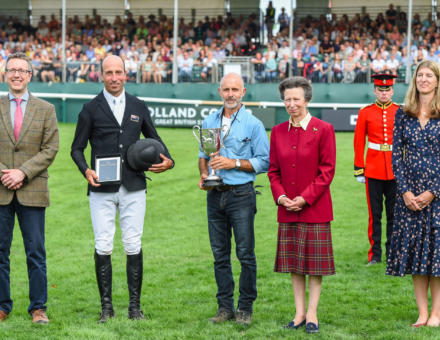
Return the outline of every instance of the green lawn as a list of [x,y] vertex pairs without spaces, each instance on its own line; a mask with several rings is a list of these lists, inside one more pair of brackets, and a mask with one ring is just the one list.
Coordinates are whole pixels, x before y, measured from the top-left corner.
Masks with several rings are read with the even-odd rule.
[[[276,209],[271,196],[269,183],[266,174],[258,176],[257,184],[262,185],[256,220],[256,248],[258,267],[258,298],[255,303],[252,326],[246,328],[231,322],[220,325],[212,325],[207,320],[216,313],[216,287],[213,271],[213,259],[209,245],[206,216],[205,193],[198,189],[197,144],[190,129],[159,129],[159,133],[168,146],[176,162],[175,169],[159,175],[151,174],[152,181],[148,183],[147,210],[143,241],[144,261],[145,265],[142,307],[149,319],[139,322],[127,320],[128,295],[125,272],[125,258],[118,230],[113,257],[113,293],[116,317],[105,325],[97,324],[100,308],[93,258],[94,246],[85,181],[70,158],[70,146],[76,126],[65,124],[60,126],[60,151],[50,171],[51,207],[47,209],[46,226],[46,240],[49,290],[48,315],[52,322],[46,326],[32,325],[26,310],[28,303],[28,285],[22,240],[17,224],[11,254],[11,286],[14,308],[9,318],[0,325],[0,339],[255,339],[310,338],[303,330],[295,331],[281,329],[294,315],[293,295],[289,275],[273,273],[277,229]],[[367,235],[367,214],[364,186],[356,182],[352,174],[353,168],[352,133],[337,133],[337,171],[332,187],[335,219],[332,224],[334,250],[337,275],[324,279],[319,311],[320,331],[314,338],[329,339],[438,339],[440,330],[427,328],[412,329],[409,325],[418,318],[410,278],[385,277],[385,264],[366,268],[368,244]],[[234,273],[238,277],[239,263],[234,255],[233,261]]]

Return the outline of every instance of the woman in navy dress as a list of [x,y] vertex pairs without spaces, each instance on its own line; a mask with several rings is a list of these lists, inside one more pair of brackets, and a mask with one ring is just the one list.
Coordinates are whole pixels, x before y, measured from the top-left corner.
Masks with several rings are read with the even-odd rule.
[[[393,232],[391,242],[391,248],[387,263],[386,274],[396,276],[412,275],[416,301],[419,312],[418,318],[413,327],[427,326],[438,327],[440,323],[440,142],[440,94],[438,89],[440,70],[436,63],[429,61],[423,61],[417,67],[405,100],[405,106],[397,111],[395,118],[392,158],[393,170],[397,182],[398,190],[396,201]],[[428,291],[430,287],[432,298],[432,306],[430,315],[428,309]]]

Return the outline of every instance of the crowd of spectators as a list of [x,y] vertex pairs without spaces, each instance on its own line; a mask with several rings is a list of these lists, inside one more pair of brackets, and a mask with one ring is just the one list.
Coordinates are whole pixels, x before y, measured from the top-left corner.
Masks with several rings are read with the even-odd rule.
[[[369,81],[371,73],[391,73],[397,75],[400,81],[404,81],[408,61],[413,67],[420,61],[426,59],[438,62],[440,58],[440,22],[432,22],[430,12],[423,20],[417,12],[412,19],[412,36],[410,49],[407,45],[407,16],[405,12],[398,12],[391,3],[385,13],[379,13],[376,18],[371,18],[369,14],[357,14],[350,19],[346,14],[339,18],[333,14],[329,20],[324,16],[317,18],[308,17],[300,21],[295,28],[295,36],[293,40],[293,46],[289,47],[288,32],[288,26],[283,25],[288,19],[284,9],[278,18],[280,32],[261,47],[251,60],[254,68],[255,80],[259,82],[269,82],[285,78],[290,70],[292,75],[300,75],[308,78],[313,82],[339,82],[348,83]],[[292,50],[292,62],[289,64],[289,54]]]
[[[77,16],[67,18],[66,31],[66,65],[67,81],[71,82],[100,81],[100,63],[107,54],[119,54],[124,59],[128,82],[157,82],[170,81],[172,70],[171,63],[173,59],[172,44],[173,20],[163,15],[157,20],[155,15],[149,15],[147,20],[141,14],[136,21],[130,12],[126,18],[116,17],[112,23],[98,15],[91,17],[86,15],[83,21]],[[208,17],[194,25],[190,22],[186,23],[184,17],[179,20],[179,28],[177,60],[179,67],[179,79],[183,81],[209,81],[216,63],[226,56],[249,55],[255,47],[251,42],[256,40],[260,29],[255,15],[234,17],[229,13],[226,17],[220,16],[212,18]],[[60,81],[62,72],[61,25],[54,14],[48,19],[42,15],[36,28],[30,25],[29,21],[21,22],[16,18],[0,18],[0,81],[4,79],[4,61],[12,51],[24,51],[32,60],[35,80],[44,82]]]
[[[391,3],[385,14],[379,13],[375,19],[366,14],[357,14],[350,19],[346,14],[338,18],[334,13],[330,19],[322,15],[318,18],[307,17],[295,23],[293,45],[289,47],[289,17],[284,8],[277,20],[279,31],[268,34],[265,44],[259,44],[260,28],[257,14],[234,17],[229,12],[226,16],[208,17],[194,24],[181,18],[179,22],[177,60],[179,82],[210,81],[214,70],[226,56],[248,56],[252,68],[254,82],[276,82],[286,77],[290,71],[292,75],[302,75],[314,82],[367,82],[371,73],[391,72],[403,79],[407,60],[414,64],[424,59],[438,61],[440,53],[440,30],[429,14],[423,19],[416,13],[412,19],[412,43],[410,49],[406,44],[407,17],[405,12],[397,12]],[[136,19],[130,12],[125,19],[117,15],[112,23],[98,15],[91,17],[86,15],[83,21],[77,16],[67,18],[66,31],[66,73],[68,82],[100,82],[100,63],[107,54],[118,54],[125,61],[128,82],[166,82],[171,80],[173,55],[172,46],[173,20],[163,15],[158,18],[154,15],[149,15],[148,20],[142,15]],[[54,14],[47,20],[46,16],[41,17],[36,27],[12,17],[0,19],[0,81],[4,81],[5,61],[8,55],[15,51],[23,51],[31,58],[34,72],[33,81],[50,82],[60,81],[62,73],[61,41],[61,24]],[[265,23],[273,23],[276,18],[266,18]],[[292,55],[291,63],[289,57],[290,51]]]

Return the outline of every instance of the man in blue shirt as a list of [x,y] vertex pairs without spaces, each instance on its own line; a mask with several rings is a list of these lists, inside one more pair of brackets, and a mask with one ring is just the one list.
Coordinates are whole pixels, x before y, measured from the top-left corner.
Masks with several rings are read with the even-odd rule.
[[[209,320],[216,323],[234,319],[239,323],[247,325],[251,322],[252,306],[257,296],[256,281],[256,260],[254,250],[255,243],[254,236],[254,219],[256,211],[256,195],[253,185],[256,175],[267,171],[269,163],[269,144],[266,132],[262,123],[247,111],[241,101],[246,91],[241,77],[235,73],[229,73],[223,77],[220,83],[219,93],[225,105],[218,111],[210,115],[204,120],[202,128],[222,128],[222,138],[225,146],[210,157],[199,151],[199,168],[201,177],[199,183],[200,189],[207,190],[207,205],[209,236],[214,258],[214,268],[218,290],[217,295],[218,313]],[[240,285],[237,313],[234,312],[234,282],[230,262],[232,230],[236,244],[236,254],[241,264]],[[224,185],[208,188],[203,186],[203,181],[208,177],[209,167],[213,168],[223,181]]]

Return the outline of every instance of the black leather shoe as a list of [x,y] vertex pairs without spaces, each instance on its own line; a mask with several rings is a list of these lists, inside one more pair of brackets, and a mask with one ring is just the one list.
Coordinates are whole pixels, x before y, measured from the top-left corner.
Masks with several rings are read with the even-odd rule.
[[294,321],[289,322],[288,324],[283,327],[283,328],[288,329],[293,329],[297,330],[297,329],[306,325],[306,321],[304,318],[304,320],[296,325],[295,325]]
[[368,262],[366,266],[370,266],[375,265],[380,263],[381,262],[376,260],[372,260]]
[[315,324],[315,323],[310,322],[306,324],[306,332],[310,334],[313,333],[318,333],[319,331],[319,324]]
[[128,318],[132,320],[143,320],[145,319],[145,315],[144,317],[142,310],[138,309],[134,309],[136,310],[129,310],[128,313]]
[[105,323],[107,322],[109,318],[113,318],[115,314],[113,309],[102,309],[98,323]]

